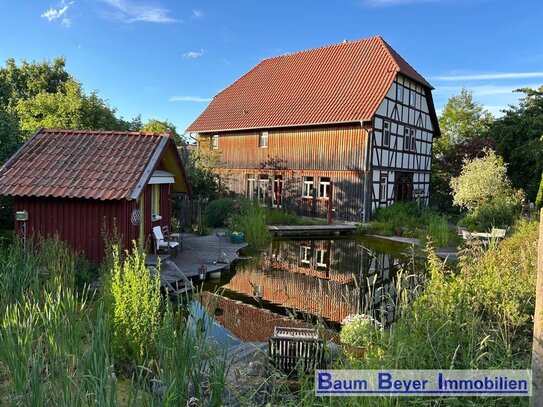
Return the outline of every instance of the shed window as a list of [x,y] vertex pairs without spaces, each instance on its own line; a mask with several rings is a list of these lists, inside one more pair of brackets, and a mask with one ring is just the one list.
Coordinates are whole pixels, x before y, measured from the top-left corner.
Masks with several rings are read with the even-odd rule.
[[383,127],[383,146],[389,146],[390,144],[390,122],[385,121]]
[[399,84],[397,84],[396,87],[396,99],[401,102],[403,101],[403,86]]
[[385,203],[387,202],[388,194],[388,173],[381,173],[380,180],[380,201],[381,203]]
[[314,183],[314,177],[304,177],[303,186],[302,196],[306,198],[311,198],[313,197]]
[[331,182],[329,177],[322,177],[320,178],[319,189],[319,198],[321,198],[328,199],[330,195],[330,188]]
[[264,132],[260,132],[259,139],[259,148],[267,148],[268,146],[268,132],[262,131]]
[[218,149],[219,147],[219,136],[218,134],[214,134],[212,138],[212,149]]
[[151,202],[151,210],[152,218],[154,219],[160,216],[160,185],[156,184],[152,185]]

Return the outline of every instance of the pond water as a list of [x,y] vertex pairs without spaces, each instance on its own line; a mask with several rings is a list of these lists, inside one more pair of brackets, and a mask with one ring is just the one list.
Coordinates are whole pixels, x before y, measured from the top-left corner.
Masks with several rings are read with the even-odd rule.
[[275,239],[262,254],[252,258],[239,261],[229,270],[225,270],[219,280],[207,280],[204,285],[203,304],[212,303],[207,314],[201,306],[197,312],[201,317],[214,319],[211,335],[226,345],[240,342],[267,342],[275,326],[308,327],[318,323],[328,328],[332,336],[338,329],[342,320],[349,314],[360,313],[369,314],[386,325],[395,320],[395,303],[397,295],[397,278],[399,270],[413,270],[413,247],[376,238],[362,238],[312,239]]

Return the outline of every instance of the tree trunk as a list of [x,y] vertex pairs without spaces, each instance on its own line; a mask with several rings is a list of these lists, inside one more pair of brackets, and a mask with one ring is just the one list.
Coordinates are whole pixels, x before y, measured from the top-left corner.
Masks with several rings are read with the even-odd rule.
[[543,208],[540,213],[540,219],[537,266],[536,301],[534,316],[533,353],[532,361],[533,389],[531,404],[534,407],[538,406],[543,406]]

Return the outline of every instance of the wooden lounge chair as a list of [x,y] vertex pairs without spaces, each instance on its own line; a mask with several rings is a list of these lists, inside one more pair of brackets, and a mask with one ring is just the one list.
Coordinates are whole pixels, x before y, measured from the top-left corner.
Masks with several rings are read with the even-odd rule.
[[174,256],[177,255],[177,251],[180,245],[179,242],[171,241],[165,238],[163,234],[161,226],[156,226],[152,228],[155,245],[155,251],[157,254],[162,251],[165,251],[169,253],[174,252]]

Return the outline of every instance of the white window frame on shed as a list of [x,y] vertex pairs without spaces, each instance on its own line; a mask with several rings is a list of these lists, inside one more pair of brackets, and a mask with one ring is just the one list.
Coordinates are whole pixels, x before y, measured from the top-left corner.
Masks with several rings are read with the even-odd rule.
[[220,135],[216,134],[212,136],[212,141],[211,143],[212,149],[218,149],[219,147],[219,136]]

